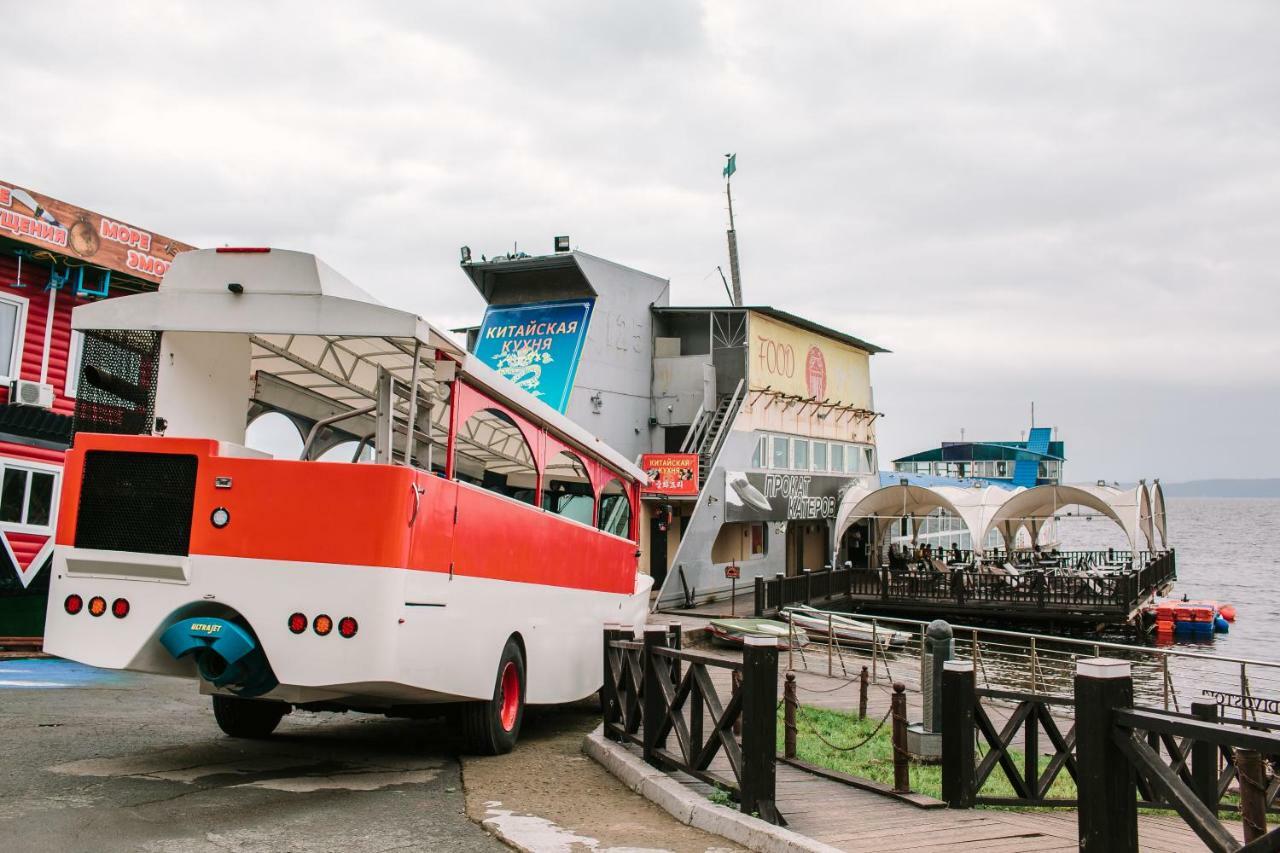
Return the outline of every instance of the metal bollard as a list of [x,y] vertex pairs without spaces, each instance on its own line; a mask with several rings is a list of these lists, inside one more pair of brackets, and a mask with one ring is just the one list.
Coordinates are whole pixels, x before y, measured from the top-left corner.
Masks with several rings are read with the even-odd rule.
[[861,668],[860,678],[859,705],[858,709],[859,719],[865,719],[867,711],[868,699],[868,690],[870,677],[868,667],[864,665]]
[[907,730],[905,685],[896,681],[893,686],[894,693],[891,699],[892,734],[894,773],[894,792],[899,793],[910,793],[909,762],[907,743]]
[[793,760],[796,756],[797,727],[796,722],[798,710],[798,705],[795,676],[789,672],[785,676],[784,693],[784,754],[786,758]]

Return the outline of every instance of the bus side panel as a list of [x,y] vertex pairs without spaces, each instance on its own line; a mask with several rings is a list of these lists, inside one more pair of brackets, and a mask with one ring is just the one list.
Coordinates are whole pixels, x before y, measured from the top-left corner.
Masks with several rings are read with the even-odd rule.
[[455,574],[602,592],[629,594],[634,590],[635,544],[468,484],[459,484],[453,554]]

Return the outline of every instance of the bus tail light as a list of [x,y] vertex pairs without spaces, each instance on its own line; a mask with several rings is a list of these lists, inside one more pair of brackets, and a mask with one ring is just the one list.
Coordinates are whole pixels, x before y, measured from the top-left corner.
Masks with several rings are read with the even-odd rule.
[[355,636],[358,630],[358,622],[353,618],[348,616],[341,619],[338,624],[338,630],[340,635],[345,638],[350,638]]
[[121,619],[125,618],[130,613],[130,604],[127,599],[121,598],[117,598],[112,604],[111,610],[114,617]]
[[308,620],[304,613],[296,612],[288,618],[288,628],[294,635],[303,633],[306,629],[308,624]]
[[64,601],[64,610],[70,615],[76,615],[83,609],[84,603],[82,597],[77,594],[69,594]]
[[332,631],[333,625],[333,620],[328,615],[322,614],[315,617],[313,624],[313,629],[317,635],[324,636],[328,635]]
[[88,610],[91,616],[100,617],[106,612],[107,604],[104,598],[100,596],[95,596],[89,600]]

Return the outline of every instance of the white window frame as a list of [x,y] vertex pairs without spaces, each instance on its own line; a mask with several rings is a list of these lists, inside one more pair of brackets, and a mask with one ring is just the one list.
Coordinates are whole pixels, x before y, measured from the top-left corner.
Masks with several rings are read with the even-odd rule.
[[13,381],[20,378],[21,365],[25,342],[29,300],[25,297],[7,292],[0,292],[0,302],[11,304],[17,308],[14,333],[13,348],[10,361],[6,368],[6,372],[0,379],[6,386]]
[[0,489],[2,489],[5,470],[14,469],[22,470],[28,473],[23,496],[22,513],[24,520],[29,512],[29,504],[33,479],[30,474],[35,473],[53,474],[53,482],[49,522],[44,525],[35,525],[24,522],[0,522],[0,529],[24,533],[51,535],[56,528],[59,507],[61,476],[62,470],[60,466],[22,460],[21,461],[4,458],[0,460]]
[[68,353],[64,383],[64,396],[73,399],[77,397],[79,376],[85,344],[85,338],[84,333],[78,330],[72,330]]

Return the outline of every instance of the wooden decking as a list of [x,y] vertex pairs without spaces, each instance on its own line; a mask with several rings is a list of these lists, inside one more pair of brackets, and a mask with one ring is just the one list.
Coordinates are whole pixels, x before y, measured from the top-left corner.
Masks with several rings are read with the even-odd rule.
[[[905,851],[912,853],[971,851],[975,853],[1043,853],[1078,850],[1077,812],[1068,809],[1016,812],[985,808],[971,810],[927,809],[821,777],[780,762],[777,766],[777,805],[792,830],[851,853]],[[857,712],[859,687],[855,676],[870,659],[845,651],[843,671],[837,659],[833,665],[837,678],[828,678],[826,648],[806,653],[807,672],[798,654],[793,658],[800,705]],[[893,680],[907,685],[909,719],[921,718],[918,663],[911,659],[893,660],[889,677],[880,663],[878,681],[869,689],[868,716],[877,720],[888,710]],[[1139,835],[1142,850],[1175,853],[1203,849],[1203,844],[1177,816],[1141,815]],[[676,779],[709,796],[711,787],[677,772]],[[723,670],[711,670],[714,682],[728,696],[728,673]],[[779,658],[780,682],[786,676],[787,656],[784,651]],[[728,776],[729,770],[722,757],[711,768]],[[1007,712],[992,708],[998,726]],[[1233,833],[1243,839],[1241,827],[1235,823]],[[685,630],[697,627],[691,619]],[[850,680],[840,677],[846,671]]]

